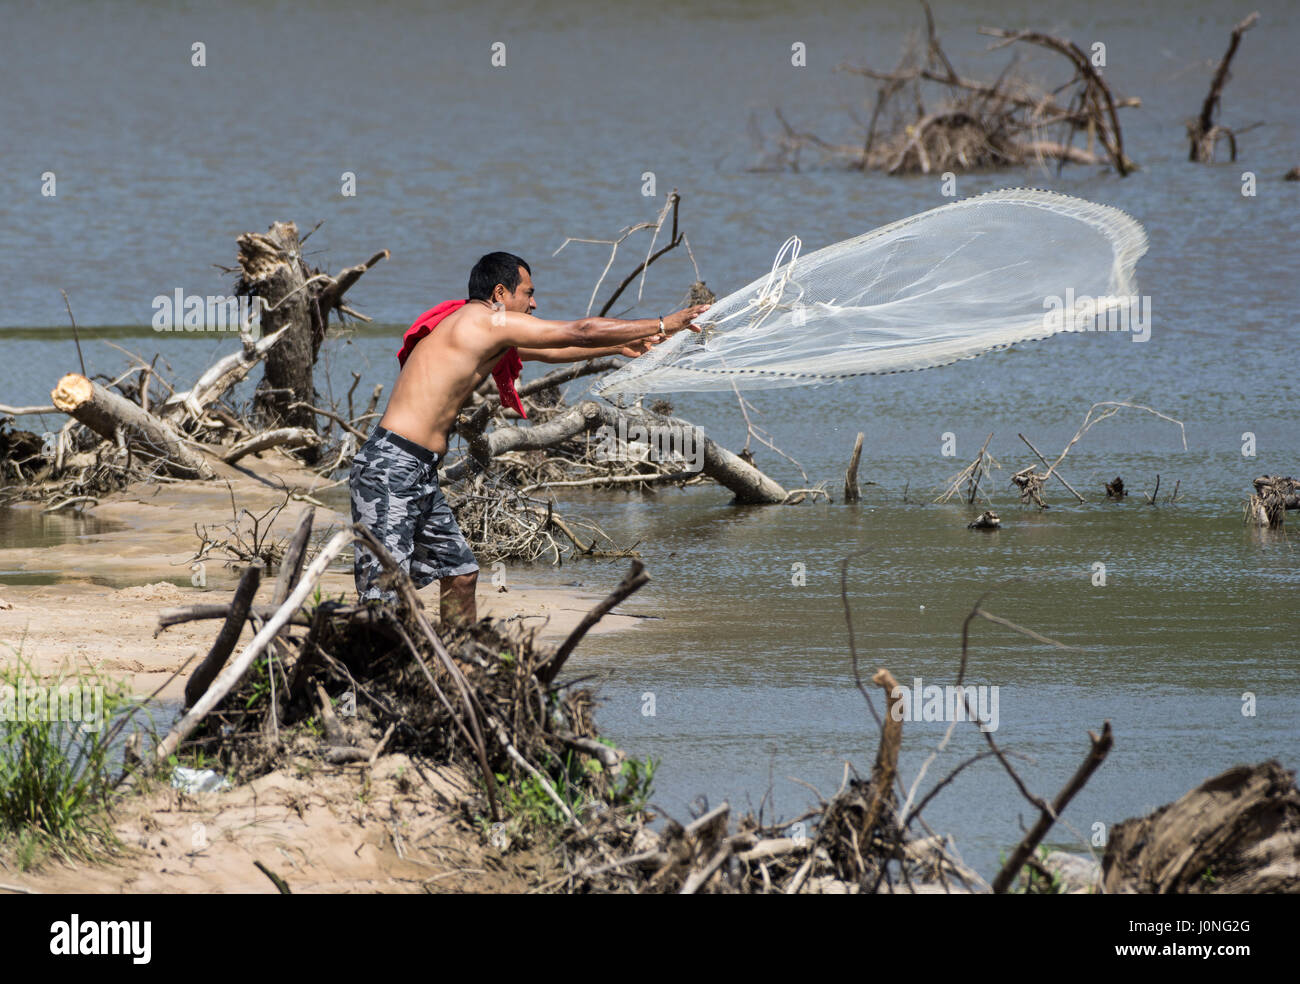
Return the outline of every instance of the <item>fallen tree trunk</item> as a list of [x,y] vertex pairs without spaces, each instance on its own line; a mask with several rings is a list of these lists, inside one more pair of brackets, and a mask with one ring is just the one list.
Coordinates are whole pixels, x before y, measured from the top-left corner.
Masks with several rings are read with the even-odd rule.
[[318,447],[321,442],[315,431],[301,428],[281,428],[267,431],[256,434],[233,446],[222,458],[226,463],[233,464],[245,456],[276,447],[292,449]]
[[58,409],[68,414],[106,440],[117,442],[119,433],[123,442],[131,449],[164,460],[168,470],[182,477],[208,479],[213,477],[212,468],[202,455],[192,450],[171,426],[120,395],[77,373],[69,373],[61,379],[51,394],[52,401]]
[[703,430],[683,420],[662,416],[643,409],[621,409],[587,400],[567,412],[537,426],[499,428],[487,435],[467,429],[465,434],[470,448],[470,457],[444,470],[442,477],[447,483],[468,475],[473,463],[483,466],[492,458],[511,451],[536,450],[553,446],[578,435],[608,426],[618,432],[621,419],[629,432],[634,427],[651,428],[673,428],[678,435],[691,434],[693,440],[698,441],[703,452],[702,473],[735,493],[737,504],[781,504],[787,499],[787,492],[782,486],[706,436]]
[[1112,829],[1102,862],[1103,889],[1108,893],[1145,894],[1275,894],[1300,892],[1300,796],[1293,774],[1272,760],[1253,766],[1237,766],[1209,780],[1177,801],[1144,818],[1127,820]]

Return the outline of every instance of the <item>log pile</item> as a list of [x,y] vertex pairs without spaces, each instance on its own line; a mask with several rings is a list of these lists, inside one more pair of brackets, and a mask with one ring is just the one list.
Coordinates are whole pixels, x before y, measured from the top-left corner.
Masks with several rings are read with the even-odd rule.
[[[375,385],[365,406],[353,405],[361,374],[355,372],[343,406],[323,406],[313,386],[313,368],[333,312],[369,321],[345,303],[346,291],[387,252],[332,276],[306,265],[296,225],[277,221],[266,233],[239,236],[236,296],[258,298],[261,324],[239,324],[240,347],[206,369],[188,389],[173,387],[151,363],[128,352],[135,364],[116,379],[72,373],[58,383],[51,407],[0,407],[11,415],[63,412],[71,419],[55,436],[0,430],[0,476],[16,479],[3,498],[48,499],[58,506],[91,502],[132,482],[213,478],[210,456],[231,465],[272,450],[293,454],[327,480],[346,468],[376,422],[383,385]],[[670,416],[671,407],[616,409],[587,401],[574,408],[565,403],[559,387],[618,367],[619,359],[602,358],[559,368],[518,387],[530,420],[519,427],[517,414],[503,410],[490,377],[472,396],[457,423],[465,453],[442,468],[441,483],[472,546],[486,563],[502,559],[560,561],[564,552],[587,557],[633,556],[633,549],[616,545],[598,527],[561,516],[548,494],[552,489],[598,488],[647,493],[663,487],[716,482],[731,490],[739,505],[804,501],[687,422]],[[673,189],[655,220],[630,227],[610,242],[610,261],[592,293],[592,305],[619,246],[638,230],[651,233],[650,249],[599,306],[602,316],[645,275],[652,264],[688,241],[679,224],[680,195]],[[687,461],[679,437],[668,453],[637,431],[685,435],[699,444],[699,456]],[[266,370],[248,407],[230,403],[230,391],[263,364]],[[701,304],[713,298],[697,272],[687,295]],[[259,556],[271,566],[275,557],[235,546],[229,559],[247,561]],[[199,530],[201,555],[230,539]],[[633,431],[610,457],[605,431],[623,433]],[[150,400],[150,384],[167,391]]]
[[[259,297],[263,309],[259,326],[249,321],[238,325],[240,347],[205,370],[188,390],[175,387],[157,370],[158,355],[151,362],[123,349],[133,364],[117,378],[82,372],[65,374],[51,393],[51,407],[0,407],[0,413],[13,417],[61,412],[70,418],[61,429],[42,438],[39,459],[34,459],[23,440],[6,439],[0,476],[17,480],[4,490],[4,499],[85,499],[123,488],[132,481],[207,480],[214,475],[207,453],[233,463],[248,455],[275,448],[296,449],[305,460],[318,459],[325,444],[317,430],[316,417],[333,413],[314,409],[313,366],[332,311],[365,319],[345,303],[345,293],[371,267],[389,254],[383,250],[364,263],[331,275],[304,265],[296,225],[276,222],[268,233],[239,236],[240,277],[236,295]],[[242,412],[227,401],[230,391],[263,363],[267,368],[250,412]],[[373,417],[378,387],[365,414],[339,422],[355,436],[358,424]],[[167,392],[150,395],[151,384]]]
[[[249,564],[230,603],[189,606],[160,612],[159,631],[182,622],[219,618],[223,624],[211,649],[186,683],[186,711],[153,752],[156,762],[202,750],[206,760],[239,780],[262,775],[292,752],[335,764],[375,760],[381,753],[398,751],[459,764],[479,775],[484,815],[500,822],[499,784],[531,781],[554,800],[563,816],[581,827],[574,803],[609,810],[620,806],[622,753],[598,741],[591,721],[589,693],[555,684],[567,658],[594,621],[649,580],[636,561],[618,589],[555,651],[536,645],[531,631],[488,620],[454,631],[436,629],[426,616],[409,577],[363,526],[337,532],[306,564],[313,515],[308,510],[290,543],[270,606],[251,606],[263,565]],[[397,604],[348,605],[329,601],[307,604],[323,572],[354,539],[365,542],[380,559],[400,598]],[[234,646],[246,622],[257,630],[254,639],[235,655]],[[608,768],[606,774],[587,765],[592,760]]]

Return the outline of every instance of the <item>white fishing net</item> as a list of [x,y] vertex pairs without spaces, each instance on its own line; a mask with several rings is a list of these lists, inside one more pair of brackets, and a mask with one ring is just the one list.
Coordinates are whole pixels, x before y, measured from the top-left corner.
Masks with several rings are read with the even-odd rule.
[[1134,268],[1148,246],[1143,226],[1118,209],[1047,191],[1016,189],[993,192],[926,211],[800,258],[798,238],[789,239],[778,255],[769,275],[718,301],[698,320],[702,333],[684,331],[601,380],[597,391],[602,395],[695,390],[763,389],[834,382],[858,375],[900,372],[939,366],[1019,342],[1092,326],[1094,317],[1126,304],[1136,292]]

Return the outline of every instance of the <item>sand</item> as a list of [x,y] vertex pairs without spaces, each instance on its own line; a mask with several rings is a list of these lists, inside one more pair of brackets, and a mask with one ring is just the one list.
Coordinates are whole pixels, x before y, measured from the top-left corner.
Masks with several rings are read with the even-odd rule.
[[30,871],[0,870],[0,893],[277,893],[279,888],[253,863],[258,861],[285,881],[293,893],[525,892],[559,875],[557,863],[547,852],[501,850],[462,816],[461,803],[470,789],[467,777],[454,768],[414,764],[405,754],[381,756],[373,767],[363,764],[338,767],[300,762],[225,792],[185,794],[164,784],[125,800],[115,811],[114,830],[121,843],[114,857],[93,865],[48,859]]

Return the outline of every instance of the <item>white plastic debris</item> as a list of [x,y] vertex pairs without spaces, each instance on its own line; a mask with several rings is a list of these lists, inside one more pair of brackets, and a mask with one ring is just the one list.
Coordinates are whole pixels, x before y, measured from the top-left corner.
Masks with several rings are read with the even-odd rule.
[[171,786],[187,793],[217,792],[227,790],[230,786],[230,781],[210,769],[200,770],[192,769],[178,766],[174,770],[171,777]]

